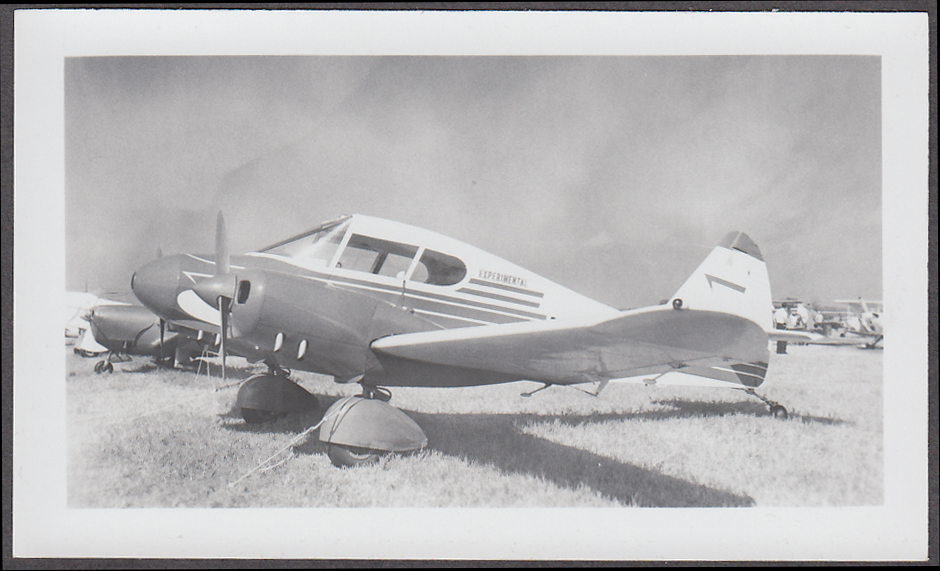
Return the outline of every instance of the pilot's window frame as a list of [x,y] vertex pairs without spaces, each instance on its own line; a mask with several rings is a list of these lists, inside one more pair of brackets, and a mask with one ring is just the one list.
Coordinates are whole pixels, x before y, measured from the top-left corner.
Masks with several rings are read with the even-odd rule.
[[[342,243],[348,233],[349,219],[339,219],[338,221],[327,223],[315,229],[287,239],[259,250],[260,254],[285,258],[299,266],[311,269],[323,269],[331,267],[331,263]],[[326,258],[306,256],[302,255],[321,243],[326,246],[331,246],[336,249]],[[337,241],[329,240],[339,231],[343,231],[343,238]],[[299,243],[299,249],[294,249]]]
[[402,281],[411,281],[413,275],[420,263],[420,259],[423,255],[427,247],[421,245],[412,260],[411,263],[404,276],[401,277]]
[[338,248],[334,253],[333,257],[327,266],[329,268],[342,268],[338,264],[341,257],[344,251],[349,240],[353,233],[350,224],[350,228],[348,228],[343,237]]
[[[405,280],[414,265],[415,259],[422,249],[414,245],[354,232],[348,232],[338,253],[332,267],[338,269],[367,274],[393,280]],[[368,257],[370,267],[365,268],[361,262],[350,265],[350,255],[359,256],[352,250],[364,252],[374,252],[376,256]],[[394,274],[387,273],[394,270]]]

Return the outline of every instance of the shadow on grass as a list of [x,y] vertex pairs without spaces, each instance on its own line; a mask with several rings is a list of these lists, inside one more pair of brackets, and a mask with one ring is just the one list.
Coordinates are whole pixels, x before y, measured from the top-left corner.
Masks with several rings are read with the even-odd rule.
[[[741,415],[757,417],[772,417],[766,405],[755,402],[708,402],[676,398],[668,400],[651,401],[652,403],[666,408],[626,414],[615,414],[603,413],[576,416],[572,415],[556,417],[561,423],[574,426],[586,423],[602,422],[606,420],[640,419],[653,420],[662,420],[678,418],[700,418],[730,415]],[[816,416],[795,414],[791,412],[787,421],[800,421],[804,423],[816,423],[830,425],[848,424],[845,420]],[[553,416],[549,419],[555,420]]]
[[[551,417],[530,415],[474,414],[435,414],[407,412],[428,434],[428,448],[469,461],[493,465],[501,470],[535,476],[562,487],[573,489],[584,486],[626,505],[658,507],[733,506],[751,506],[755,503],[751,498],[697,484],[580,449],[555,443],[520,432],[519,427],[527,420],[552,421],[555,417],[564,422],[565,416]],[[634,415],[606,415],[611,418],[629,419]]]
[[[116,370],[124,373],[145,374],[157,372],[174,371],[179,373],[190,374],[203,378],[210,377],[221,383],[222,371],[221,365],[197,360],[184,364],[179,364],[173,367],[161,365],[151,360],[136,363],[132,366],[123,366]],[[227,365],[225,377],[227,382],[247,379],[259,372],[253,369],[235,368]]]
[[[541,478],[558,486],[573,489],[585,486],[604,496],[628,505],[658,507],[746,507],[755,504],[752,498],[697,484],[576,448],[555,443],[522,432],[518,429],[528,421],[558,421],[575,424],[648,417],[659,418],[696,416],[686,410],[679,410],[582,416],[514,414],[458,414],[405,412],[419,424],[428,436],[428,449],[471,462],[490,465],[507,472],[524,474]],[[299,434],[320,421],[326,409],[340,397],[316,395],[321,404],[316,410],[305,413],[288,415],[271,423],[251,425],[244,423],[235,410],[222,415],[224,428],[237,432],[259,432],[289,434]],[[326,447],[314,432],[293,448],[299,454],[326,454]]]

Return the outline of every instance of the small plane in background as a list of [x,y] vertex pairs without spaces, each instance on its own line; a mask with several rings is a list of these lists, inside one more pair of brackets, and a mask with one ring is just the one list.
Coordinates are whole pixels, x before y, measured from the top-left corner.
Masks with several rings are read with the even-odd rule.
[[108,298],[113,297],[120,297],[120,295],[111,295],[107,298],[88,292],[67,291],[66,296],[66,313],[65,336],[67,345],[72,345],[75,353],[84,357],[93,357],[108,351],[108,348],[96,342],[90,328],[89,318],[93,309],[100,306],[115,306],[128,305],[128,303]]
[[800,344],[857,346],[870,349],[879,348],[884,336],[881,320],[883,304],[879,301],[855,300],[838,300],[828,305],[808,304],[796,299],[786,299],[773,301],[775,309],[774,320],[776,329],[786,331],[774,333],[784,336],[789,336],[789,341]]
[[114,371],[113,362],[132,355],[153,356],[158,365],[172,367],[176,362],[185,363],[201,352],[202,333],[173,326],[167,327],[167,323],[145,307],[138,305],[100,305],[91,310],[88,315],[91,333],[95,343],[108,353],[106,358],[95,364],[95,373],[110,373]]
[[787,417],[786,408],[754,392],[764,381],[769,363],[768,330],[772,329],[770,283],[758,245],[742,232],[730,232],[665,304],[624,311],[599,303],[505,260],[464,243],[424,229],[365,215],[343,216],[264,249],[239,256],[229,257],[224,220],[218,213],[215,256],[184,254],[163,257],[137,269],[130,282],[137,299],[162,319],[177,326],[220,334],[223,365],[228,350],[267,365],[269,370],[242,383],[234,405],[249,424],[317,407],[316,398],[289,378],[288,368],[333,376],[336,383],[359,383],[363,393],[337,401],[326,411],[318,434],[335,466],[347,466],[373,461],[379,454],[424,448],[428,437],[409,416],[388,404],[391,394],[387,387],[459,387],[529,380],[542,383],[543,387],[596,383],[598,392],[611,381],[713,386],[740,389],[768,404],[774,417]]
[[67,291],[65,299],[66,310],[65,335],[67,340],[79,339],[89,327],[88,317],[92,309],[100,305],[127,305],[127,303],[104,298],[89,292]]
[[854,300],[836,300],[835,303],[843,305],[845,309],[838,315],[842,326],[838,338],[848,340],[848,344],[853,344],[869,349],[881,348],[884,337],[884,331],[882,323],[883,305],[882,301],[871,301],[860,299]]

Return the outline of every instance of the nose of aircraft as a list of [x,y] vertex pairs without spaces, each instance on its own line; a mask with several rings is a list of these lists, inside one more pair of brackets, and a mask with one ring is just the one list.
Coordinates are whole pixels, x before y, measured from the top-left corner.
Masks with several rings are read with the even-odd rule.
[[143,266],[134,273],[131,280],[131,289],[139,300],[148,308],[159,315],[166,315],[175,307],[179,284],[180,270],[180,261],[179,256],[166,256],[153,261]]

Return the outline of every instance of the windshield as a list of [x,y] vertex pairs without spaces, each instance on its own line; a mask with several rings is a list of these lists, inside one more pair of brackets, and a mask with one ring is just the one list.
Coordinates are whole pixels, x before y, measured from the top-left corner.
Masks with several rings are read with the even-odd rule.
[[305,234],[292,238],[261,250],[262,253],[287,257],[298,265],[306,267],[324,267],[329,263],[336,251],[349,225],[349,220],[326,225]]

